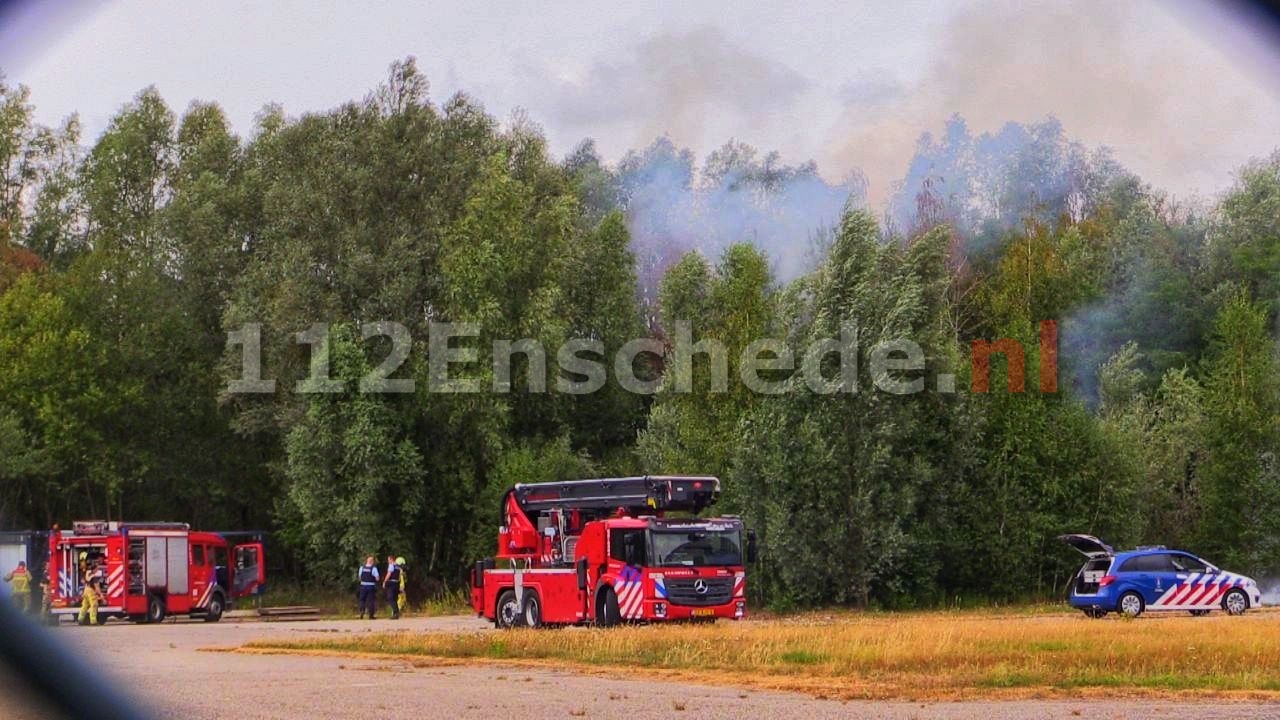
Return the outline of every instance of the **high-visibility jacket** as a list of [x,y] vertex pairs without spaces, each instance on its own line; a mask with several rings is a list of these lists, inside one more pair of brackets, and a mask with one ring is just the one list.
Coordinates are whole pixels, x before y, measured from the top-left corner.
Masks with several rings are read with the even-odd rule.
[[30,573],[24,568],[18,568],[4,577],[5,581],[9,583],[13,593],[18,594],[26,594],[30,593]]

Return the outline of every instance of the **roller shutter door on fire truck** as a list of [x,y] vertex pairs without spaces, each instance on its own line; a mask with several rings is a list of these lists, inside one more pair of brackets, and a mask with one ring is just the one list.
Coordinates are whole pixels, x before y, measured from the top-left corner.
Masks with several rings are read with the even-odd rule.
[[188,542],[186,537],[146,537],[146,585],[150,590],[162,589],[171,594],[186,594],[188,587]]

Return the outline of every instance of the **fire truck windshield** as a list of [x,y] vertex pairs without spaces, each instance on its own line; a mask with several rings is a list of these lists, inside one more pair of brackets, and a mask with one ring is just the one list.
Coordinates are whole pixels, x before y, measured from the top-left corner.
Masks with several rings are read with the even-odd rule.
[[742,564],[741,533],[739,528],[716,530],[699,528],[695,529],[651,529],[653,556],[656,566],[733,566]]

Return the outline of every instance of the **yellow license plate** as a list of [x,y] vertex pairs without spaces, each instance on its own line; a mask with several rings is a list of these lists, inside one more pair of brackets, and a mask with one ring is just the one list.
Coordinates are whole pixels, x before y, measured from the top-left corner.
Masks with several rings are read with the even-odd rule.
[[709,608],[703,609],[694,609],[691,614],[696,617],[701,616],[714,616],[716,610]]

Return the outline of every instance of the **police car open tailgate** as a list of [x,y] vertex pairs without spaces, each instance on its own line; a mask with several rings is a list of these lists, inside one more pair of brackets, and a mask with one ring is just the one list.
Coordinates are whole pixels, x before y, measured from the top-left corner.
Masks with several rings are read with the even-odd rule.
[[1067,534],[1059,536],[1059,540],[1069,545],[1090,559],[1114,556],[1114,550],[1096,537],[1082,534]]

